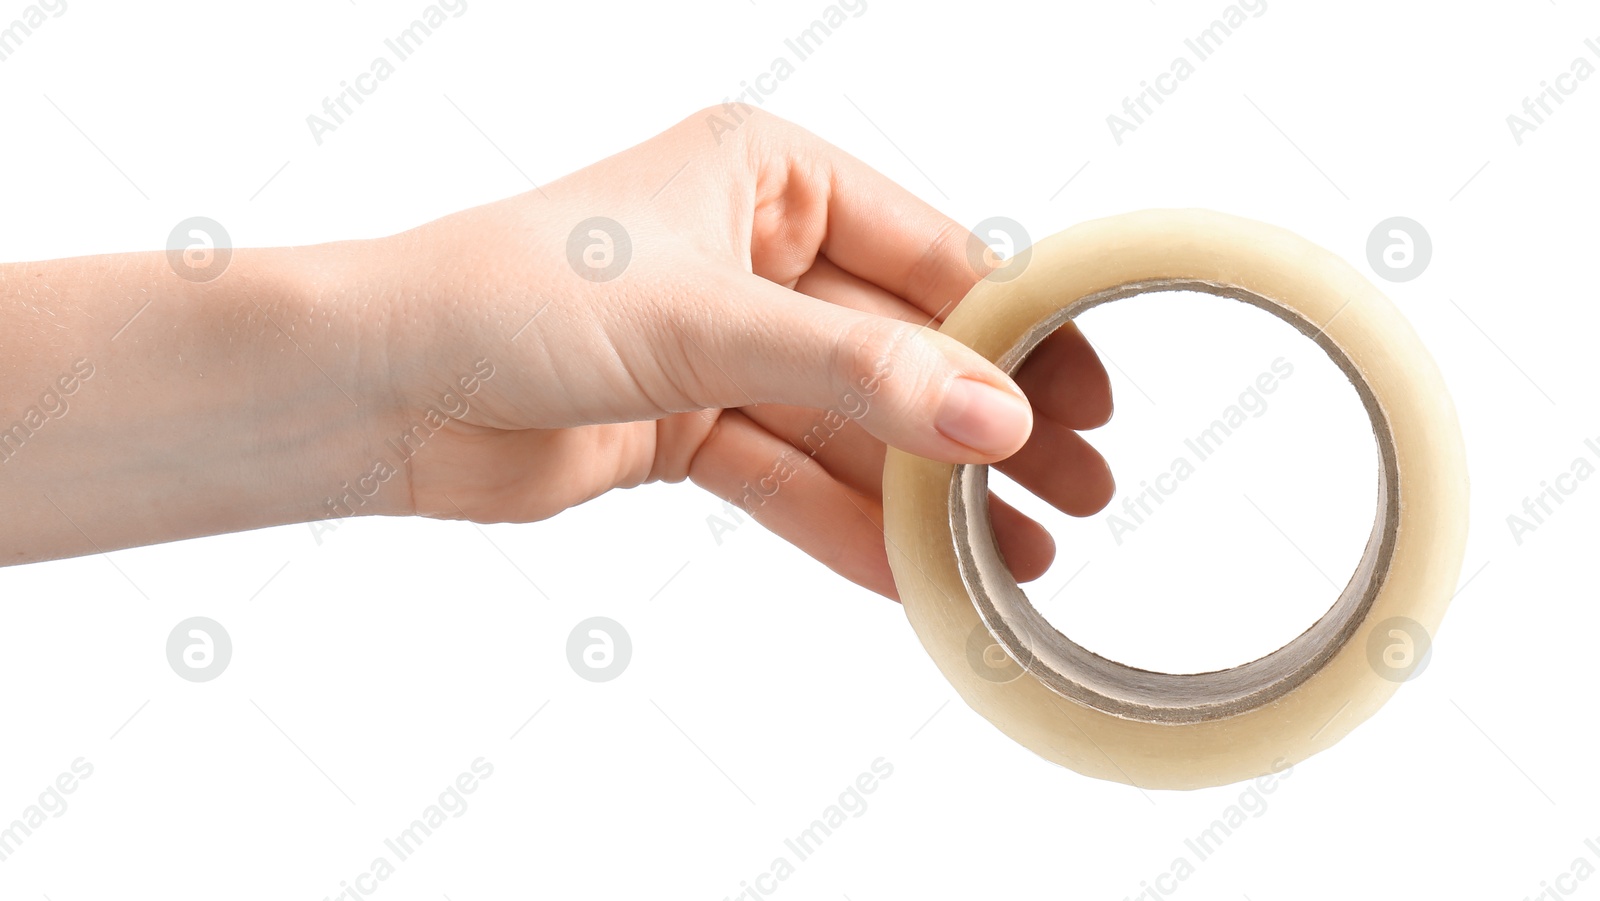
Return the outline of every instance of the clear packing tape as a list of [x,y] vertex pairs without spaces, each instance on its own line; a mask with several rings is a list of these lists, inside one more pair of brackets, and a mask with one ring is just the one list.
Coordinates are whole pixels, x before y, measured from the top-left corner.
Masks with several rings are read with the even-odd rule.
[[[973,288],[940,329],[1013,374],[1044,337],[1090,307],[1149,291],[1196,291],[1245,301],[1281,317],[1319,345],[1354,385],[1370,418],[1379,456],[1377,516],[1365,552],[1345,590],[1321,619],[1285,646],[1264,657],[1226,670],[1196,674],[1157,673],[1127,666],[1082,648],[1054,628],[1030,605],[997,550],[987,511],[987,467],[941,463],[890,449],[884,472],[884,516],[890,563],[907,616],[928,653],[967,703],[1006,734],[1044,758],[1090,776],[1150,788],[1190,789],[1224,784],[1282,770],[1334,744],[1379,708],[1423,657],[1459,578],[1467,527],[1467,481],[1464,451],[1454,408],[1437,367],[1409,323],[1365,277],[1329,251],[1275,226],[1203,210],[1151,210],[1084,223],[1034,244],[1019,275],[993,274]],[[1384,656],[1400,640],[1408,645],[1399,665]]]

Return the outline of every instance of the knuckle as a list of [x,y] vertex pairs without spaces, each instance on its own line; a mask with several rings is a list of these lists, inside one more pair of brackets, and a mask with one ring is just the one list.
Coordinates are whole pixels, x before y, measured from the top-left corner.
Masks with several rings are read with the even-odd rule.
[[[953,295],[958,295],[971,287],[984,274],[972,271],[966,263],[967,242],[973,237],[968,231],[953,220],[944,219],[924,250],[913,265],[906,278],[907,289],[913,297],[942,297],[950,288]],[[946,315],[949,310],[940,310],[940,316]]]
[[839,357],[835,362],[834,371],[838,380],[835,391],[842,396],[859,391],[862,386],[875,383],[891,370],[911,370],[915,373],[925,368],[919,365],[905,366],[908,361],[915,363],[918,329],[908,324],[888,319],[864,319],[850,325],[842,339],[836,346]]

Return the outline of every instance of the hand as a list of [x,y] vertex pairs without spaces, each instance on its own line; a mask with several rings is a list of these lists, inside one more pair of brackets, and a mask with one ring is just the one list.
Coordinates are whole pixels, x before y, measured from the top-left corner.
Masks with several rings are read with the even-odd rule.
[[[445,399],[459,406],[418,432],[401,476],[416,514],[488,522],[540,520],[615,488],[690,478],[852,581],[895,598],[881,531],[881,477],[886,444],[949,462],[990,463],[1063,511],[1082,517],[1103,508],[1114,490],[1107,463],[1074,431],[1103,425],[1113,410],[1106,371],[1074,324],[1047,338],[1013,381],[977,354],[933,331],[982,274],[969,263],[970,233],[860,162],[788,122],[748,109],[731,133],[710,128],[708,115],[729,123],[730,110],[700,112],[653,139],[527,194],[449,216],[381,242],[388,324],[382,339],[404,430]],[[1003,552],[1019,580],[1038,578],[1053,559],[1054,543],[1041,525],[991,497],[993,522]],[[578,264],[568,260],[574,226],[596,216],[614,222],[577,233]]]

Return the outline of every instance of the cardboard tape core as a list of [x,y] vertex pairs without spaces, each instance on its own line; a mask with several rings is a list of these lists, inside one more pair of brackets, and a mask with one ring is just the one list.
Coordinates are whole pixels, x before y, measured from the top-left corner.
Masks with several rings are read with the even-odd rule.
[[1192,291],[1239,300],[1271,312],[1317,343],[1353,384],[1371,421],[1379,452],[1378,497],[1374,526],[1354,575],[1331,607],[1315,624],[1275,652],[1236,667],[1198,674],[1174,674],[1135,668],[1093,653],[1061,633],[1036,610],[1003,562],[989,518],[987,465],[956,466],[950,490],[950,524],[963,583],[985,625],[1014,661],[1057,693],[1088,706],[1123,717],[1154,722],[1177,723],[1223,718],[1273,702],[1319,670],[1350,639],[1370,608],[1391,562],[1398,522],[1398,485],[1393,436],[1381,407],[1358,368],[1326,332],[1286,306],[1241,287],[1196,280],[1170,279],[1126,284],[1078,299],[1038,324],[996,362],[1014,376],[1031,353],[1052,332],[1094,306],[1149,292]]

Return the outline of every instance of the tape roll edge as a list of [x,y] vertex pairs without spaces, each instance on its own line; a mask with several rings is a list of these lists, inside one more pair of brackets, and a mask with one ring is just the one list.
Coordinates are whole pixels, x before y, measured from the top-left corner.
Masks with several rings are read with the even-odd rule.
[[1377,397],[1394,435],[1400,499],[1393,562],[1357,631],[1319,671],[1277,702],[1228,719],[1188,724],[1157,724],[1117,717],[1070,700],[1027,675],[999,684],[980,678],[966,660],[965,639],[982,624],[955,566],[947,490],[954,467],[891,449],[885,463],[884,512],[891,567],[909,619],[930,655],[967,704],[1013,738],[1047,759],[1092,776],[1152,788],[1194,788],[1235,782],[1287,767],[1331,746],[1385,703],[1399,685],[1375,672],[1365,655],[1373,625],[1404,615],[1435,635],[1460,572],[1466,532],[1466,466],[1458,422],[1442,377],[1413,328],[1373,284],[1338,256],[1286,230],[1268,224],[1203,210],[1150,210],[1082,223],[1034,244],[1025,273],[1009,281],[983,280],[955,309],[940,330],[998,362],[1026,328],[1074,299],[1127,283],[1173,279],[1200,279],[1243,287],[1284,304],[1318,325],[1356,365]]

